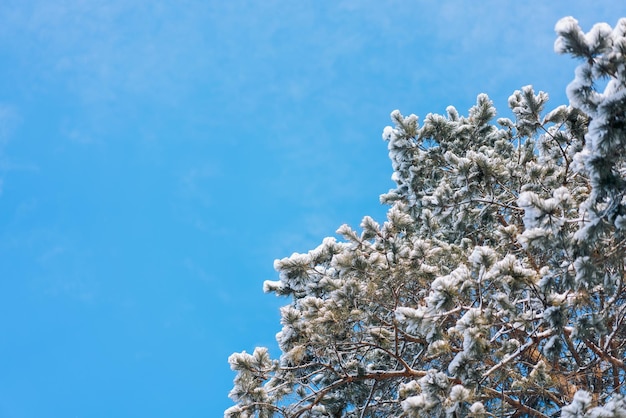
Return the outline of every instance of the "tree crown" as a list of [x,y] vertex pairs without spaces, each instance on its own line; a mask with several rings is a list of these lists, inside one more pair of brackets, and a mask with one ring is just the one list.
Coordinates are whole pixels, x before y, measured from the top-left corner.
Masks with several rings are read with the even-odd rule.
[[[234,354],[228,359],[236,375],[230,396],[237,404],[226,411],[225,417],[364,417],[503,416],[626,417],[626,292],[624,288],[626,232],[626,19],[619,20],[615,28],[600,23],[585,34],[571,16],[557,22],[555,51],[582,59],[567,90],[570,103],[545,111],[548,95],[527,86],[512,94],[508,102],[515,119],[497,118],[492,102],[482,93],[466,117],[450,106],[446,115],[428,114],[420,126],[417,116],[391,112],[392,125],[384,128],[396,188],[380,197],[390,207],[383,225],[366,216],[357,232],[345,224],[336,231],[344,239],[326,238],[316,250],[275,261],[280,280],[264,282],[264,291],[291,298],[281,310],[282,329],[276,337],[282,353],[279,359],[271,359],[266,348]],[[599,80],[608,82],[601,92],[596,87]]]

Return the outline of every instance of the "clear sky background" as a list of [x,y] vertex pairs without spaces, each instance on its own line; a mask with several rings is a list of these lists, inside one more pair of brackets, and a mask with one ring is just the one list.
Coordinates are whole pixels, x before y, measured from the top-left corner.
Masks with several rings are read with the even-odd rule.
[[554,25],[561,16],[574,15],[586,31],[599,20],[614,25],[626,12],[626,3],[615,0],[577,1],[428,1],[306,0],[300,1],[126,0],[2,0],[0,12],[0,418],[219,417],[232,403],[227,397],[234,376],[226,362],[230,353],[265,345],[277,356],[274,336],[280,329],[278,307],[287,302],[262,293],[262,281],[276,278],[272,260],[312,249],[344,223],[357,226],[365,214],[381,219],[386,211],[377,198],[391,187],[391,168],[381,133],[394,108],[408,114],[442,113],[452,103],[464,115],[480,91],[489,94],[504,117],[508,95],[528,83],[551,94],[551,105],[565,104],[564,88],[573,77],[574,60],[553,53]]

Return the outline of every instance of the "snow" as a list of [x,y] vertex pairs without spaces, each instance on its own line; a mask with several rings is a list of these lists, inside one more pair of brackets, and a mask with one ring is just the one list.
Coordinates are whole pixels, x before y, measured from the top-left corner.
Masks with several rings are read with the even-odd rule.
[[418,411],[428,409],[431,405],[427,402],[427,398],[422,394],[410,397],[403,401],[401,404],[402,409],[406,412],[413,410]]
[[470,408],[470,412],[475,415],[485,414],[485,408],[483,403],[481,402],[476,402],[472,404]]
[[596,23],[592,28],[585,36],[585,40],[590,47],[592,51],[601,52],[597,50],[610,45],[609,41],[612,30],[611,26],[606,23]]
[[390,126],[386,126],[383,130],[382,138],[386,141],[392,141],[396,139],[397,138],[396,131],[395,129]]
[[581,32],[579,25],[577,20],[570,16],[563,18],[559,20],[555,26],[554,31],[559,35],[556,40],[554,44],[554,51],[559,54],[563,54],[569,51],[568,43],[564,36],[564,35],[576,32]]
[[494,250],[488,247],[482,246],[478,246],[474,248],[472,254],[468,257],[468,261],[475,267],[485,266],[485,268],[489,268],[496,260],[496,254]]
[[462,402],[468,400],[470,396],[470,391],[462,385],[454,385],[450,391],[450,399],[454,402]]
[[583,390],[580,390],[575,393],[573,401],[571,404],[563,408],[562,411],[561,418],[583,418],[587,415],[585,414],[591,405],[592,399],[591,395],[587,392]]
[[556,24],[554,30],[557,34],[566,33],[579,27],[579,23],[576,19],[571,16],[567,16],[559,20]]
[[547,214],[553,212],[556,206],[556,201],[553,199],[542,200],[536,193],[528,191],[521,192],[517,200],[518,206],[525,210],[523,220],[526,231],[536,228],[540,228],[542,226],[540,220]]

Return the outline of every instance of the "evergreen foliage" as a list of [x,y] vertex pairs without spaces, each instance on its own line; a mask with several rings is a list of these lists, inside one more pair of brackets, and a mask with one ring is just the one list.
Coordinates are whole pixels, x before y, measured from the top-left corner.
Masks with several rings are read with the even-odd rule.
[[567,93],[571,104],[546,111],[547,94],[526,86],[508,98],[515,119],[494,119],[496,112],[489,98],[481,93],[466,117],[450,106],[446,115],[428,114],[420,126],[417,116],[392,112],[393,126],[384,129],[397,187],[380,197],[390,208],[383,225],[365,216],[358,232],[344,224],[337,232],[343,239],[326,238],[316,250],[275,261],[280,280],[265,283],[264,291],[291,298],[281,311],[283,328],[276,337],[283,355],[271,360],[266,348],[231,355],[229,362],[237,375],[230,396],[236,404],[225,412],[225,417],[569,417],[626,417],[626,18],[613,28],[601,23],[585,34],[572,17],[557,22],[555,50],[582,59]]

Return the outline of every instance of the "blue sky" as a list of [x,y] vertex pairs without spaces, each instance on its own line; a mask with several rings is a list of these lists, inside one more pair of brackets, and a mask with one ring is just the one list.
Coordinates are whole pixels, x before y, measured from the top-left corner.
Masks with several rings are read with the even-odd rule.
[[267,345],[277,354],[273,335],[280,329],[278,307],[287,302],[262,293],[262,281],[276,278],[272,260],[311,249],[345,222],[357,226],[364,215],[385,216],[377,197],[391,188],[391,168],[381,133],[393,109],[423,117],[430,112],[442,113],[452,103],[464,114],[481,91],[490,95],[503,116],[509,94],[527,84],[550,93],[554,106],[565,102],[564,89],[573,76],[574,60],[553,54],[554,25],[561,16],[574,15],[586,31],[599,20],[613,25],[626,11],[616,0],[532,2],[484,1],[284,1],[4,0],[0,5],[0,418],[76,417],[218,417],[232,403],[227,397],[233,377],[226,360],[230,353]]

